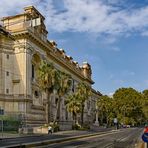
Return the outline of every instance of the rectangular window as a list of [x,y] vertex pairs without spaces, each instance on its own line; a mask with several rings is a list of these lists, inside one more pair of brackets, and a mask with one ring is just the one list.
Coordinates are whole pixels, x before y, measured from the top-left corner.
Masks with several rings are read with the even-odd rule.
[[7,59],[9,59],[9,55],[8,54],[6,55]]
[[59,98],[55,98],[55,103],[57,107],[58,99]]
[[68,112],[66,108],[65,113],[65,117],[67,121],[68,119]]
[[32,77],[33,79],[35,75],[33,74],[35,74],[34,71],[34,65],[32,63]]
[[9,94],[9,89],[6,89],[6,93]]
[[9,72],[7,70],[6,75],[9,76]]

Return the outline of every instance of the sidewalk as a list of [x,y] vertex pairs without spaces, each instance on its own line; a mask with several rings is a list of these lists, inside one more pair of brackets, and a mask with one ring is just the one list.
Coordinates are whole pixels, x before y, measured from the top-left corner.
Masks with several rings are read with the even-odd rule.
[[[100,131],[100,132],[104,131],[108,131],[112,130],[108,128],[109,129],[105,129],[101,127],[96,131],[90,130],[87,131],[83,130],[85,131],[81,130],[75,130],[61,131],[55,132],[51,135],[65,135],[74,136],[78,135],[87,134],[95,133]],[[0,131],[0,139],[13,138],[24,137],[33,136],[37,136],[48,135],[46,134],[26,134],[12,133],[9,132],[9,133],[4,132],[3,135]]]
[[145,145],[142,139],[142,137],[143,131],[138,138],[137,140],[137,144],[136,144],[135,148],[145,148]]
[[26,134],[12,133],[8,133],[4,132],[3,135],[0,131],[0,139],[13,138],[23,137],[32,136],[39,136],[39,134]]
[[[32,136],[36,136],[49,135],[47,134],[26,134],[12,133],[6,133],[6,132],[2,134],[0,131],[0,139],[12,138],[25,137]],[[75,130],[72,130],[68,131],[59,131],[52,134],[53,135],[80,135],[78,134],[82,135],[81,134],[93,133],[90,131],[83,131]]]

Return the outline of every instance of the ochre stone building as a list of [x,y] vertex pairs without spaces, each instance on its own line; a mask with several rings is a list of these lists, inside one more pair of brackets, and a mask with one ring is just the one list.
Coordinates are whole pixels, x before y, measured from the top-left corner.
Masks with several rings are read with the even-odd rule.
[[[86,61],[81,66],[69,56],[68,57],[63,49],[58,49],[56,42],[47,40],[47,36],[48,32],[44,23],[45,18],[41,15],[39,11],[32,6],[24,7],[24,13],[13,16],[4,17],[2,20],[4,29],[1,26],[0,35],[0,107],[4,109],[5,114],[11,114],[21,116],[22,120],[26,125],[31,126],[40,125],[46,123],[45,116],[45,103],[47,100],[47,95],[40,89],[38,84],[36,80],[36,74],[38,67],[40,63],[43,59],[53,63],[56,68],[65,72],[72,76],[73,82],[71,92],[74,92],[76,87],[79,82],[83,82],[90,86],[94,83],[91,78],[91,67]],[[93,94],[90,98],[86,103],[85,108],[84,120],[91,123],[95,121],[95,104],[96,100],[101,94],[92,89]],[[72,120],[72,116],[66,110],[64,99],[62,99],[61,112],[60,116],[60,120],[66,123]],[[50,119],[53,120],[56,106],[56,100],[58,97],[55,90],[50,98],[51,102]],[[8,33],[10,31],[11,35]]]

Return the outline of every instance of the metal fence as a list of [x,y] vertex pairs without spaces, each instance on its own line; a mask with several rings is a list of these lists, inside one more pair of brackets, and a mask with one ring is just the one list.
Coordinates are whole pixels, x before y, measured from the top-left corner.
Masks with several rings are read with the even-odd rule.
[[19,128],[20,128],[22,123],[21,116],[18,114],[12,114],[14,115],[10,114],[5,114],[7,115],[0,115],[0,132],[11,131],[16,131],[17,132]]

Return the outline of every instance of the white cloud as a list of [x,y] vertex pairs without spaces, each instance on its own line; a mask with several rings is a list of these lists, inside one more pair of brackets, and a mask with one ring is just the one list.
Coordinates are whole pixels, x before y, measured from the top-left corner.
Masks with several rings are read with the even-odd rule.
[[124,77],[131,76],[135,76],[135,72],[127,70],[125,70],[122,72],[122,76],[126,76]]
[[114,92],[110,92],[108,95],[109,97],[113,97]]
[[0,17],[3,17],[9,15],[13,15],[19,12],[22,12],[23,7],[37,3],[38,0],[27,0],[23,1],[17,0],[9,1],[11,0],[0,0],[0,7],[1,5],[0,12]]
[[113,73],[112,75],[111,73],[109,76],[109,79],[113,79],[114,77]]
[[104,40],[103,41],[104,44],[112,44],[116,42],[117,40],[118,39],[114,36],[106,36]]
[[117,79],[113,80],[114,83],[120,85],[122,85],[126,82],[124,80],[120,79]]
[[115,5],[123,4],[127,1],[126,0],[122,1],[124,0],[101,0],[104,1],[108,4],[117,4]]
[[58,39],[58,44],[68,43],[67,42],[67,40],[65,39]]
[[143,36],[148,36],[148,31],[145,31],[140,34]]
[[130,72],[129,75],[134,76],[135,74],[135,72]]
[[12,14],[15,12],[21,12],[21,10],[24,6],[31,5],[37,5],[37,7],[42,13],[46,18],[46,23],[48,27],[48,30],[53,30],[59,32],[67,31],[82,32],[87,32],[99,35],[104,34],[109,34],[113,35],[126,34],[130,32],[136,31],[142,33],[145,29],[145,33],[147,31],[148,23],[148,6],[142,7],[143,8],[131,9],[130,11],[127,9],[120,9],[114,5],[112,5],[120,1],[121,3],[121,0],[112,0],[114,1],[108,0],[105,1],[101,0],[63,0],[64,5],[63,9],[66,11],[59,12],[59,11],[56,7],[56,5],[54,5],[53,0],[28,0],[22,1],[18,0],[14,0],[11,2],[8,0],[1,0],[0,2],[0,6],[4,6],[0,8],[0,17]]
[[120,51],[120,48],[118,47],[113,47],[109,49],[116,52],[118,52]]
[[147,87],[148,85],[148,80],[145,80],[144,83]]

